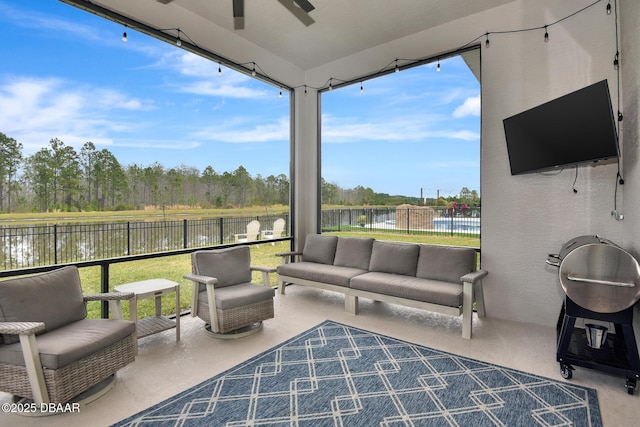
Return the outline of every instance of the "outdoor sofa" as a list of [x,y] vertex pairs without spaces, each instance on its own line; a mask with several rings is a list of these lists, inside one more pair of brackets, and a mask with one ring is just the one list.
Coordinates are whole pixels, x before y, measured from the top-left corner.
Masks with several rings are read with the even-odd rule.
[[475,302],[479,317],[484,317],[485,313],[481,279],[488,274],[486,270],[476,270],[476,251],[472,248],[437,245],[379,241],[372,238],[360,238],[309,234],[306,238],[303,252],[286,252],[275,254],[282,257],[283,263],[277,267],[277,279],[280,285],[280,293],[284,295],[286,283],[293,283],[343,293],[345,297],[345,310],[357,315],[359,297],[447,314],[462,316],[462,337],[471,339],[473,306]]

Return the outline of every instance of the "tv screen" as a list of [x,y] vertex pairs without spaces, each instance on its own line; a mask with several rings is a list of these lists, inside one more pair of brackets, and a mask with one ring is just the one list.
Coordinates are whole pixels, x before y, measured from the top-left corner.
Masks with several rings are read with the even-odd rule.
[[617,134],[607,81],[604,80],[503,120],[511,170],[512,175],[543,171],[618,157],[619,153]]

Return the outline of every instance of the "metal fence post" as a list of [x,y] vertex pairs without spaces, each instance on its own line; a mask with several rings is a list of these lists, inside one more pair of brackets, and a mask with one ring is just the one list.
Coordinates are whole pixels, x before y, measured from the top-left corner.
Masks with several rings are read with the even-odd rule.
[[186,249],[188,248],[188,221],[185,217],[185,219],[183,219],[183,248]]
[[57,242],[57,224],[54,224],[54,264],[56,264],[58,263]]
[[219,243],[222,244],[224,243],[223,237],[224,235],[224,227],[223,222],[224,224],[223,217],[220,217],[219,220]]
[[[101,263],[101,293],[109,293],[109,263]],[[108,301],[101,301],[101,317],[105,319],[109,318],[109,310]]]
[[411,212],[410,208],[407,208],[407,234],[410,234],[410,216]]

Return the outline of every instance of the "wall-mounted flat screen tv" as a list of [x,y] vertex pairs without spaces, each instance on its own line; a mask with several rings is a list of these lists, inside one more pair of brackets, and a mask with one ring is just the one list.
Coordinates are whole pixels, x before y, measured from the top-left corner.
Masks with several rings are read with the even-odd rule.
[[512,175],[551,170],[591,162],[596,162],[619,157],[619,150],[615,118],[613,113],[607,79],[543,104],[503,120],[511,171]]

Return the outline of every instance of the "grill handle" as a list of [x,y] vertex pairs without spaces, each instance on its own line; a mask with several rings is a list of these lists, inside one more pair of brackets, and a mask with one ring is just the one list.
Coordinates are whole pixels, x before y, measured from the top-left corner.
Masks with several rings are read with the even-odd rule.
[[546,263],[551,266],[560,268],[560,258],[558,254],[548,254],[548,257],[551,258],[559,260],[556,262],[552,261],[549,259],[545,260]]
[[580,277],[569,275],[567,275],[567,279],[573,281],[586,283],[603,285],[621,287],[626,287],[630,288],[635,287],[635,283],[631,282],[632,283],[626,282],[612,281],[593,279]]

